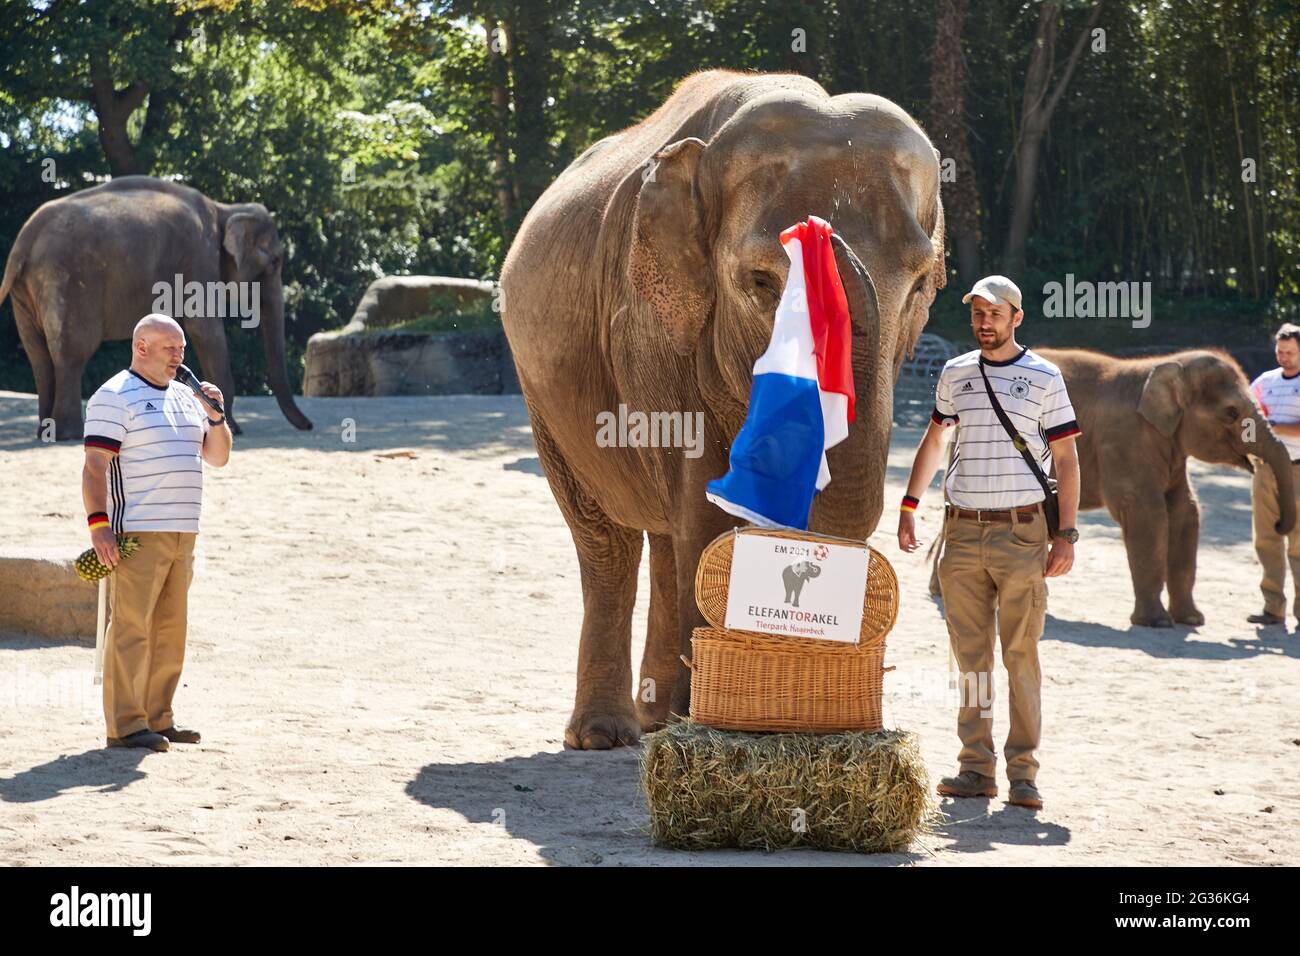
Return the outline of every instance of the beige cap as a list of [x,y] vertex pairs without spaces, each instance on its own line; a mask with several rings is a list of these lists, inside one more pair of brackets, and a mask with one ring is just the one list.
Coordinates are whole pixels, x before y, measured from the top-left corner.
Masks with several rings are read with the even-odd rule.
[[1008,302],[1017,310],[1021,308],[1022,299],[1020,289],[1009,279],[1000,275],[992,275],[979,280],[969,292],[962,299],[963,304],[969,303],[973,296],[979,296],[996,305]]

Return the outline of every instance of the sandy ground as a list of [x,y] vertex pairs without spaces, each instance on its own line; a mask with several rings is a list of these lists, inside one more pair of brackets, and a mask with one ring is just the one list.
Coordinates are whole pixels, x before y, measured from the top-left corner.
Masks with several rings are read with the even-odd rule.
[[[1243,623],[1258,606],[1246,475],[1195,466],[1204,517],[1197,597],[1208,625],[1161,631],[1130,627],[1131,589],[1118,529],[1101,513],[1085,516],[1075,573],[1051,584],[1050,615],[1042,648],[1045,723],[1039,782],[1048,805],[1036,815],[997,799],[946,803],[942,826],[911,854],[872,857],[808,852],[683,854],[650,846],[634,748],[593,754],[563,750],[562,734],[572,699],[581,596],[572,544],[540,470],[519,397],[305,399],[317,430],[296,433],[266,398],[240,400],[245,429],[229,468],[208,471],[198,572],[191,592],[190,645],[177,719],[204,732],[204,744],[157,755],[103,748],[103,724],[88,644],[0,637],[0,862],[15,864],[794,864],[1295,864],[1300,843],[1299,637]],[[952,771],[957,749],[946,634],[922,555],[903,556],[888,533],[873,540],[899,571],[903,594],[898,626],[889,638],[886,723],[919,733],[932,776]],[[87,546],[79,492],[80,448],[35,443],[35,397],[0,393],[0,541],[54,546],[72,556]],[[887,500],[900,496],[917,431],[898,430],[891,459]],[[643,578],[633,655],[639,661],[648,588]],[[920,512],[926,539],[938,528],[934,493]],[[999,694],[996,739],[1005,735],[1005,694]],[[347,420],[355,422],[355,442],[341,440]],[[405,449],[416,457],[380,458],[379,453]]]

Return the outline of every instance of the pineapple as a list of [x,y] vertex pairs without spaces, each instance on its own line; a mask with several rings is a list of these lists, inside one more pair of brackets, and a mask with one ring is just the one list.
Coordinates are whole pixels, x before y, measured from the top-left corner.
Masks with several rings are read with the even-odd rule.
[[[76,573],[83,580],[93,582],[105,577],[113,571],[100,561],[95,550],[91,548],[79,555],[74,562]],[[138,538],[129,536],[119,535],[117,539],[119,551],[123,560],[134,554],[140,547]]]

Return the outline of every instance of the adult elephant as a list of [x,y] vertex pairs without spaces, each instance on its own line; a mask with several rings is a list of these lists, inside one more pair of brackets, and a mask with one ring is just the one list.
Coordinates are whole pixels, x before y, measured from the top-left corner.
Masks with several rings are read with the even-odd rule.
[[[235,287],[216,283],[258,283],[258,310],[271,388],[285,417],[300,430],[312,425],[294,403],[285,362],[283,291],[281,279],[282,244],[268,210],[259,203],[226,204],[215,202],[191,187],[150,177],[128,176],[45,203],[25,222],[8,257],[0,298],[10,294],[21,340],[33,370],[38,394],[39,432],[52,417],[57,440],[82,438],[81,381],[85,365],[103,340],[130,339],[136,321],[156,309],[156,283],[202,283],[202,289],[237,293]],[[223,319],[215,315],[185,317],[172,295],[174,317],[182,323],[205,376],[223,391],[228,415],[234,404],[234,388]]]
[[[1135,595],[1132,624],[1160,627],[1204,624],[1204,617],[1192,601],[1199,532],[1199,508],[1185,470],[1188,458],[1252,470],[1252,455],[1272,471],[1281,490],[1278,532],[1289,533],[1296,517],[1290,456],[1256,406],[1243,371],[1229,355],[1209,349],[1156,356],[1124,359],[1084,350],[1034,349],[1061,369],[1082,431],[1077,444],[1081,471],[1081,509],[1106,508],[1122,529]],[[1162,603],[1163,589],[1168,588],[1169,610]]]
[[[778,238],[783,229],[814,214],[830,222],[838,236],[836,258],[850,306],[857,414],[848,438],[827,453],[833,482],[815,499],[811,529],[861,540],[880,519],[896,371],[923,327],[936,291],[946,281],[937,153],[918,125],[895,103],[860,93],[832,97],[807,77],[711,71],[692,75],[649,119],[593,145],[564,172],[531,209],[507,256],[502,276],[504,321],[546,477],[574,536],[584,601],[574,709],[565,734],[569,746],[596,750],[634,742],[641,732],[689,709],[689,673],[679,661],[700,618],[692,588],[701,550],[714,536],[739,523],[705,499],[705,482],[727,473],[729,448],[745,417],[755,359],[766,349],[788,262]],[[603,447],[597,443],[597,415],[620,407],[647,412],[703,413],[703,454],[662,447]],[[631,624],[644,532],[649,536],[651,594],[647,638],[635,703],[632,695]]]

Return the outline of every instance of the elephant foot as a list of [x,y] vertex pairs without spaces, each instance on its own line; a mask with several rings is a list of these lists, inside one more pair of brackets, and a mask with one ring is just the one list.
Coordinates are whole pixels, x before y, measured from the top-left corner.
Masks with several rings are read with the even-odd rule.
[[624,704],[596,703],[575,708],[565,732],[565,745],[571,749],[592,750],[605,750],[620,746],[629,746],[637,743],[641,735],[641,723],[629,697]]
[[639,725],[642,732],[647,733],[662,729],[668,724],[671,710],[667,697],[648,702],[638,699],[635,706]]
[[1198,627],[1205,624],[1205,617],[1195,606],[1190,603],[1186,605],[1172,605],[1169,611],[1175,623],[1189,626]]
[[1135,625],[1157,628],[1171,628],[1174,623],[1172,616],[1162,608],[1157,612],[1145,612],[1134,611],[1130,618],[1131,623]]

